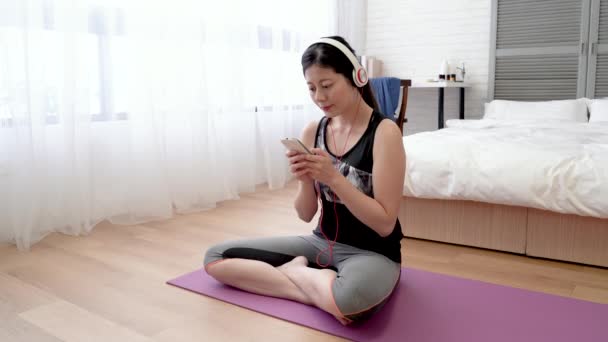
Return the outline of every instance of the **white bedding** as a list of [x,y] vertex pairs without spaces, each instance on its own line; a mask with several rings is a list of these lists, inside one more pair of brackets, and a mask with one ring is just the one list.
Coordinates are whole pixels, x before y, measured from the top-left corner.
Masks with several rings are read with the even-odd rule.
[[404,137],[407,168],[403,194],[407,196],[436,199],[459,199],[538,208],[563,213],[608,218],[608,123],[578,123],[484,120],[451,120],[446,124],[448,128],[432,132],[420,133]]

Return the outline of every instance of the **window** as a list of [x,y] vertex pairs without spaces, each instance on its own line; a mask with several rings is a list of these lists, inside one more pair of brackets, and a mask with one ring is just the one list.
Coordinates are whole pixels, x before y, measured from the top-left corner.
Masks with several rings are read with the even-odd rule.
[[[104,76],[106,72],[108,50],[104,45],[103,19],[96,9],[90,9],[88,30],[84,28],[70,32],[71,25],[58,25],[56,2],[52,0],[42,0],[42,6],[35,8],[25,8],[26,4],[15,1],[12,8],[6,8],[5,15],[0,17],[0,84],[0,118],[4,125],[11,125],[14,117],[30,117],[26,113],[40,113],[46,124],[55,124],[60,121],[61,111],[67,107],[80,108],[87,107],[94,120],[108,119],[105,105],[107,96]],[[18,18],[24,18],[27,11],[28,19],[41,24],[25,28]],[[71,54],[79,56],[86,64],[74,63]],[[37,56],[35,61],[31,60],[33,56]]]
[[162,114],[188,107],[191,112],[206,110],[255,112],[257,108],[289,108],[302,105],[307,95],[299,66],[299,56],[305,43],[328,33],[330,18],[329,3],[321,0],[298,4],[275,0],[246,1],[238,0],[223,2],[178,0],[170,3],[121,0],[42,0],[24,1],[0,0],[0,119],[7,123],[20,117],[26,120],[42,120],[48,124],[59,124],[71,114],[95,121],[121,120],[153,112]]
[[489,99],[526,100],[548,100],[608,96],[608,22],[608,1],[593,0],[523,1],[493,0],[490,61],[490,76],[488,93]]
[[586,91],[586,96],[592,98],[608,97],[608,1],[604,0],[594,0],[591,4],[590,30],[589,39],[588,67]]

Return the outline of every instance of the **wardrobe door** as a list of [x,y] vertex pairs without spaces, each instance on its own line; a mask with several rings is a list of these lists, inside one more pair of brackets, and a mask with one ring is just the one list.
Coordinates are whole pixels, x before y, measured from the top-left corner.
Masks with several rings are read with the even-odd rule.
[[526,100],[533,101],[542,100],[569,99],[585,96],[589,24],[591,0],[492,0],[492,19],[488,99]]
[[587,88],[586,96],[590,98],[597,98],[608,97],[608,0],[593,0],[591,4],[590,32],[589,37],[588,59]]

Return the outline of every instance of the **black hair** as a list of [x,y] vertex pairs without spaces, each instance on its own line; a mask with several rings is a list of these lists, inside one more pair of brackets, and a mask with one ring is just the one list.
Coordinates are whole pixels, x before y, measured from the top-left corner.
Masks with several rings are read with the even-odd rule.
[[[357,88],[352,78],[354,67],[346,55],[336,47],[332,45],[321,43],[315,43],[308,47],[302,56],[301,61],[303,72],[313,65],[317,65],[333,69],[336,73],[340,73],[350,82],[352,86]],[[363,100],[371,107],[378,111],[379,107],[376,100],[369,82],[366,85],[360,88]],[[337,36],[326,37],[327,38],[335,40],[345,45],[356,57],[354,49],[349,45],[343,37]]]

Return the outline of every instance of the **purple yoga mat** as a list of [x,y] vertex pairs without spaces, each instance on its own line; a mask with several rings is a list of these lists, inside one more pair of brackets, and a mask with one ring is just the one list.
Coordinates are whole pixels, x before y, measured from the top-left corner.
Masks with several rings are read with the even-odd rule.
[[262,313],[355,341],[413,341],[418,342],[433,341],[470,342],[533,341],[570,342],[574,341],[599,342],[608,342],[608,305],[589,302],[432,273],[424,271],[404,268],[397,289],[383,308],[369,320],[358,326],[343,326],[330,315],[313,307],[286,300],[252,294],[221,284],[200,269],[167,282],[173,285]]

